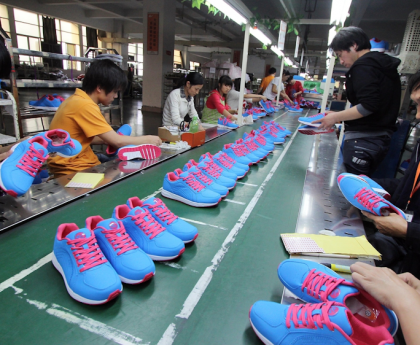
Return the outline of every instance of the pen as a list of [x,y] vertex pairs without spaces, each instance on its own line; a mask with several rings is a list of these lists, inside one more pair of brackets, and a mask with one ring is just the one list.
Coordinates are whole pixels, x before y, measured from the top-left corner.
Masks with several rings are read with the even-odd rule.
[[323,263],[321,264],[331,269],[336,272],[348,273],[350,274],[352,273],[349,266],[340,265],[325,263]]

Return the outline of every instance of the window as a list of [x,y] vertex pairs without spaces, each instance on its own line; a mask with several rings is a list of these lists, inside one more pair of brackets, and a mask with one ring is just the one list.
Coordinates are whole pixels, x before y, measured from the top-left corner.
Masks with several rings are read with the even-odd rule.
[[135,66],[134,70],[134,74],[139,76],[143,76],[143,43],[139,43],[135,44],[128,44],[128,56],[129,62]]
[[[180,50],[174,50],[174,68],[180,68],[179,67],[179,66],[183,67],[182,59]],[[178,67],[177,66],[178,64]]]
[[[40,51],[40,41],[41,33],[40,35],[39,17],[37,14],[30,12],[21,10],[14,8],[15,23],[15,27],[17,36],[17,40],[18,48],[25,49],[35,50]],[[42,63],[42,58],[38,57],[34,57],[19,55],[19,61],[22,62],[32,64],[38,63]]]
[[190,61],[190,70],[195,70],[196,67],[200,67],[200,63],[198,62]]
[[0,5],[0,20],[1,26],[6,32],[9,36],[10,38],[10,26],[8,17],[8,13],[7,6],[3,5]]

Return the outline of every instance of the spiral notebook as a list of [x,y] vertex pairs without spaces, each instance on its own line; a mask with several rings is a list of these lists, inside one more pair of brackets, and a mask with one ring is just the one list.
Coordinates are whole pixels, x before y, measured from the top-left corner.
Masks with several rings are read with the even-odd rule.
[[361,258],[381,260],[381,255],[368,241],[365,236],[353,237],[330,236],[310,234],[290,233],[285,234],[281,234],[281,238],[286,249],[290,254],[296,254],[316,256],[338,257],[349,258]]

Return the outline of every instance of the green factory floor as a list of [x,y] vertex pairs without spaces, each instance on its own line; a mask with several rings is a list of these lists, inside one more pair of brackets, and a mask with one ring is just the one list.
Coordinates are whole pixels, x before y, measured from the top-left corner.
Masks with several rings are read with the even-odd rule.
[[[191,220],[200,233],[195,243],[187,245],[184,254],[174,262],[156,263],[156,276],[147,283],[132,286],[125,284],[123,293],[113,301],[101,306],[84,305],[72,299],[67,293],[61,276],[50,262],[53,242],[57,227],[62,223],[75,223],[82,227],[86,218],[93,215],[110,218],[114,206],[125,203],[130,196],[145,197],[155,193],[161,188],[164,174],[182,166],[190,159],[197,159],[205,152],[215,153],[225,144],[238,139],[250,127],[242,127],[204,145],[105,188],[18,226],[0,235],[0,255],[2,266],[0,273],[0,344],[7,344],[181,344],[261,344],[249,325],[248,314],[250,306],[257,300],[268,300],[280,302],[283,288],[277,276],[277,265],[288,257],[279,238],[279,233],[295,231],[305,176],[314,137],[293,134],[283,146],[277,146],[273,154],[256,166],[251,167],[250,172],[218,206],[213,208],[195,208],[161,197],[171,211],[183,218]],[[280,123],[286,123],[291,130],[296,131],[298,115],[277,113],[275,117]],[[253,124],[255,128],[262,124],[260,120]]]

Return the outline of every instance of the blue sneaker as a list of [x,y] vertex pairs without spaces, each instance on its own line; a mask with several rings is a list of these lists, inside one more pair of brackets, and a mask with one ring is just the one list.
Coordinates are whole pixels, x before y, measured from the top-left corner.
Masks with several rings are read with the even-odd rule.
[[196,227],[188,223],[172,213],[162,201],[161,199],[152,197],[143,202],[137,197],[133,197],[128,199],[127,204],[130,208],[141,207],[148,210],[155,220],[161,224],[168,231],[173,235],[177,237],[185,243],[190,243],[196,240],[198,236],[198,231]]
[[60,224],[55,238],[52,256],[52,262],[54,266],[60,273],[64,280],[66,288],[71,297],[82,303],[94,305],[103,304],[115,298],[121,293],[123,289],[121,281],[114,269],[103,254],[92,231],[85,228],[79,229],[75,223]]
[[254,164],[252,160],[248,157],[244,151],[234,145],[230,144],[226,144],[225,146],[224,144],[222,151],[237,162],[238,162],[245,165],[250,165]]
[[149,160],[157,158],[161,155],[161,150],[158,146],[150,144],[144,144],[140,145],[129,145],[119,148],[117,152],[119,159],[124,160],[141,159],[145,159]]
[[218,119],[218,125],[220,125],[228,127],[232,129],[235,129],[239,127],[238,125],[234,123],[230,120],[228,118],[222,117]]
[[47,170],[43,169],[41,169],[36,175],[34,180],[32,184],[40,184],[47,181],[49,177],[49,174]]
[[48,142],[47,148],[48,152],[55,152],[59,156],[67,158],[72,157],[77,155],[82,151],[82,145],[76,140],[71,138],[68,132],[64,130],[60,129],[54,129],[56,130],[51,130],[37,134],[33,137],[42,137]]
[[244,132],[243,139],[246,140],[251,139],[260,147],[269,152],[273,152],[274,150],[274,142],[270,139],[266,139],[265,137],[258,133],[254,130],[253,130],[249,133]]
[[376,38],[372,38],[370,41],[371,47],[371,51],[384,52],[387,50],[387,42]]
[[122,223],[111,218],[105,220],[99,216],[93,216],[86,219],[86,227],[94,232],[96,238],[99,246],[104,254],[115,270],[123,283],[132,284],[138,284],[146,281],[152,278],[155,274],[155,266],[151,258],[145,252],[140,249],[127,233]]
[[249,170],[249,165],[244,168],[245,166],[240,167],[235,165],[231,163],[222,156],[219,153],[213,156],[208,151],[207,153],[202,155],[200,158],[199,162],[206,158],[210,159],[212,161],[220,167],[228,172],[235,174],[237,179],[243,178],[247,173]]
[[273,136],[273,141],[277,140],[275,139],[285,139],[287,135],[287,133],[278,129],[274,126],[269,126],[261,125],[259,129],[260,132],[267,132],[271,135]]
[[[201,167],[207,166],[218,173],[222,176],[226,178],[228,178],[232,180],[236,180],[238,178],[237,174],[234,173],[223,169],[213,162],[212,158],[207,157],[203,157],[205,158],[200,159],[198,163],[193,160],[195,159],[191,159],[187,162],[192,166],[196,166],[198,167],[201,163]],[[205,165],[202,164],[204,161]]]
[[[187,170],[186,171],[194,176],[200,183],[204,185],[206,189],[213,191],[219,194],[222,198],[227,196],[229,192],[228,188],[220,184],[219,184],[212,179],[208,177],[199,169],[195,166],[192,166]],[[174,172],[179,175],[183,173],[184,172],[180,169],[176,169]]]
[[62,102],[60,98],[57,98],[52,95],[44,95],[39,99],[35,101],[29,101],[29,105],[36,108],[40,109],[51,110],[57,110],[59,106],[60,106]]
[[224,151],[229,155],[229,151],[225,151],[225,148],[228,150],[232,149],[235,154],[235,155],[240,156],[241,152],[242,153],[250,160],[251,160],[251,164],[257,164],[261,159],[256,155],[249,151],[245,145],[243,144],[236,143],[232,143],[230,144],[226,144],[223,149],[223,151]]
[[310,125],[302,125],[298,127],[298,132],[302,134],[309,135],[315,135],[329,133],[334,132],[334,129],[332,128],[327,130],[325,129],[320,129],[316,127],[314,127]]
[[366,211],[378,216],[386,216],[390,213],[396,213],[406,220],[404,212],[375,192],[372,189],[368,183],[362,178],[356,175],[350,174],[340,174],[337,179],[339,187],[345,198],[354,206],[362,211]]
[[256,131],[257,133],[261,135],[267,140],[268,140],[277,145],[284,144],[285,140],[285,136],[281,137],[282,136],[278,136],[269,129],[267,128],[263,129],[261,129]]
[[230,178],[223,176],[220,172],[221,168],[216,165],[218,169],[215,169],[213,165],[206,161],[203,161],[197,164],[192,164],[191,161],[195,162],[192,160],[188,161],[183,168],[184,173],[190,169],[195,166],[198,169],[206,176],[214,181],[218,184],[225,187],[230,190],[236,186],[236,178]]
[[205,186],[201,183],[192,175],[187,172],[178,175],[172,172],[165,174],[163,184],[163,188],[161,192],[162,196],[175,200],[180,201],[191,206],[198,207],[209,207],[217,205],[221,200],[221,195],[205,188]]
[[13,146],[10,150],[12,154],[0,164],[0,187],[8,194],[14,197],[20,196],[26,193],[31,186],[39,170],[48,157],[48,152],[47,148],[48,144],[43,137],[33,137]]
[[267,103],[262,100],[260,100],[259,103],[264,110],[268,113],[270,113],[274,112],[274,109],[271,109]]
[[349,173],[343,173],[340,175],[350,175],[357,176],[362,179],[367,183],[368,183],[374,192],[380,195],[384,198],[389,201],[391,199],[391,195],[380,185],[376,182],[367,176],[365,175],[356,175]]
[[264,122],[264,124],[268,127],[274,127],[280,131],[284,132],[285,133],[288,138],[292,133],[291,131],[286,129],[286,128],[281,126],[277,123],[275,121],[271,121],[269,122]]
[[251,325],[254,331],[264,344],[277,345],[286,345],[291,344],[298,345],[317,344],[328,345],[349,344],[354,345],[369,344],[394,345],[393,339],[385,327],[372,328],[364,324],[345,307],[336,305],[332,302],[315,304],[297,304],[285,305],[273,302],[265,301],[257,301],[251,308],[249,314]]
[[130,209],[126,204],[122,205],[116,206],[113,212],[113,218],[122,222],[127,232],[137,245],[139,247],[154,261],[163,261],[172,260],[180,256],[185,251],[185,247],[183,242],[169,232],[156,221],[147,209],[137,207]]
[[[231,164],[235,167],[236,167],[247,172],[248,172],[250,168],[249,165],[243,164],[236,161],[225,153],[226,152],[220,151],[219,151],[214,155],[219,157],[225,160]],[[213,158],[212,156],[211,158]]]
[[364,290],[359,290],[353,283],[343,279],[340,275],[323,265],[312,261],[300,259],[286,259],[278,266],[278,275],[283,285],[300,299],[308,303],[331,302],[345,306],[363,323],[368,326],[377,327],[384,326],[393,336],[398,329],[398,320],[394,312],[383,306]]
[[315,127],[319,127],[320,125],[320,123],[310,123],[313,121],[319,120],[325,117],[326,116],[325,113],[321,113],[312,116],[304,117],[300,117],[299,116],[298,121],[303,124],[308,125]]
[[[118,136],[119,135],[126,136],[131,136],[132,130],[131,126],[127,124],[123,124],[117,131]],[[108,145],[106,151],[107,154],[112,156],[116,154],[118,150],[118,149],[112,146]]]
[[244,145],[248,151],[254,155],[260,160],[261,160],[267,157],[269,153],[269,152],[261,148],[256,144],[255,144],[253,140],[247,139],[249,140],[238,139],[235,143],[240,145]]

